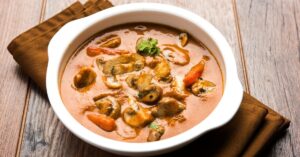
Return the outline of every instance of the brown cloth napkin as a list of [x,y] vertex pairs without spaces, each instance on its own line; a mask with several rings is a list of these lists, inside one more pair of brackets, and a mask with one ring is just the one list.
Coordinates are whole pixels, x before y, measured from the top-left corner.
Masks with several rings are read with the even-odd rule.
[[[278,135],[288,128],[290,121],[266,106],[245,92],[244,97],[240,108],[234,118],[226,125],[210,132],[201,137],[182,149],[176,151],[165,155],[170,156],[178,155],[178,153],[183,154],[186,156],[214,156],[218,157],[245,156],[256,156],[260,154],[264,147],[268,144]],[[83,5],[78,2],[75,3],[53,17],[23,33],[17,37],[9,44],[8,49],[16,61],[27,74],[45,91],[45,79],[48,59],[47,54],[47,47],[50,40],[57,31],[65,24],[70,21],[87,16],[112,6],[111,2],[104,0],[90,0]]]

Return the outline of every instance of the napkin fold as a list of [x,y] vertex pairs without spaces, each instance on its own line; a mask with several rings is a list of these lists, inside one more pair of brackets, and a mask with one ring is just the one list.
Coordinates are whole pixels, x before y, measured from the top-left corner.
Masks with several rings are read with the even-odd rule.
[[[276,136],[285,131],[289,127],[290,121],[281,115],[260,102],[253,97],[246,93],[244,93],[243,101],[237,113],[231,121],[224,126],[207,133],[187,146],[174,152],[164,155],[167,156],[173,156],[179,153],[188,156],[213,156],[217,157],[246,156],[256,156],[260,154],[264,148],[274,140]],[[83,4],[77,2],[71,5],[67,8],[51,18],[19,35],[8,45],[8,49],[16,61],[27,75],[44,91],[46,91],[45,82],[48,59],[47,48],[49,42],[53,36],[62,26],[70,21],[90,15],[94,13],[113,6],[108,0],[90,0]]]

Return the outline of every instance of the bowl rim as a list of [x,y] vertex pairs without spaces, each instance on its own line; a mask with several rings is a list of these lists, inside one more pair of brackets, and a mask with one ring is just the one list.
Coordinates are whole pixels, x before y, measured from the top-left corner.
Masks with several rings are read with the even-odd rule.
[[[133,155],[137,154],[152,153],[174,148],[183,144],[188,143],[209,130],[219,127],[227,123],[236,113],[241,103],[243,95],[243,89],[237,74],[237,69],[235,60],[231,48],[223,35],[210,23],[194,13],[184,9],[172,5],[153,3],[132,3],[112,7],[84,18],[72,21],[63,26],[54,36],[51,40],[48,47],[48,65],[46,77],[46,85],[48,97],[53,110],[61,122],[74,134],[81,139],[95,146],[110,152],[121,154],[123,153]],[[59,75],[60,64],[64,54],[68,48],[68,45],[84,30],[88,28],[100,20],[107,19],[117,15],[132,12],[144,12],[142,11],[158,12],[164,14],[170,14],[175,16],[179,16],[186,19],[195,24],[211,38],[219,49],[223,60],[226,72],[224,88],[223,96],[213,111],[203,121],[186,131],[175,136],[159,141],[147,143],[132,143],[113,140],[97,134],[82,126],[69,112],[64,105],[60,96],[59,83],[58,79]],[[224,108],[230,102],[229,109]],[[217,122],[213,122],[216,118],[220,118]],[[66,37],[71,31],[72,35]],[[75,27],[77,31],[73,32]]]

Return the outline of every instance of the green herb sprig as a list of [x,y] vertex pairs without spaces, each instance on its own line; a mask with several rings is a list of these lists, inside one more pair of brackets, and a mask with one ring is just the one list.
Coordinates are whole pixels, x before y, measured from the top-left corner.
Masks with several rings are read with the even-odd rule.
[[141,55],[148,56],[154,56],[159,54],[160,52],[160,48],[156,45],[158,44],[158,40],[156,39],[150,38],[146,39],[140,38],[137,42],[136,48],[139,54],[140,53]]

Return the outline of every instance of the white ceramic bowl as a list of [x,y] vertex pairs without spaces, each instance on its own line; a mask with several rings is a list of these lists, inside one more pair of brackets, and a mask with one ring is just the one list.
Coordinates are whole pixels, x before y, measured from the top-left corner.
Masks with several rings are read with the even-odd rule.
[[[240,82],[238,78],[236,64],[231,48],[224,37],[215,27],[205,20],[192,12],[173,6],[161,4],[149,3],[135,3],[123,5],[113,7],[84,18],[69,22],[58,31],[49,43],[48,50],[49,59],[47,73],[46,83],[48,96],[53,109],[60,120],[71,132],[83,140],[97,147],[110,152],[125,155],[137,156],[140,155],[154,155],[168,152],[183,146],[199,137],[208,131],[226,124],[235,114],[239,107],[243,96],[243,90]],[[80,44],[96,33],[112,26],[133,22],[148,22],[166,25],[177,28],[181,30],[185,30],[195,38],[201,41],[213,52],[220,64],[224,79],[224,94],[217,106],[207,118],[192,128],[183,133],[170,138],[155,142],[146,143],[130,143],[113,140],[94,133],[83,126],[73,118],[64,105],[61,99],[59,90],[61,74],[69,58]]]

